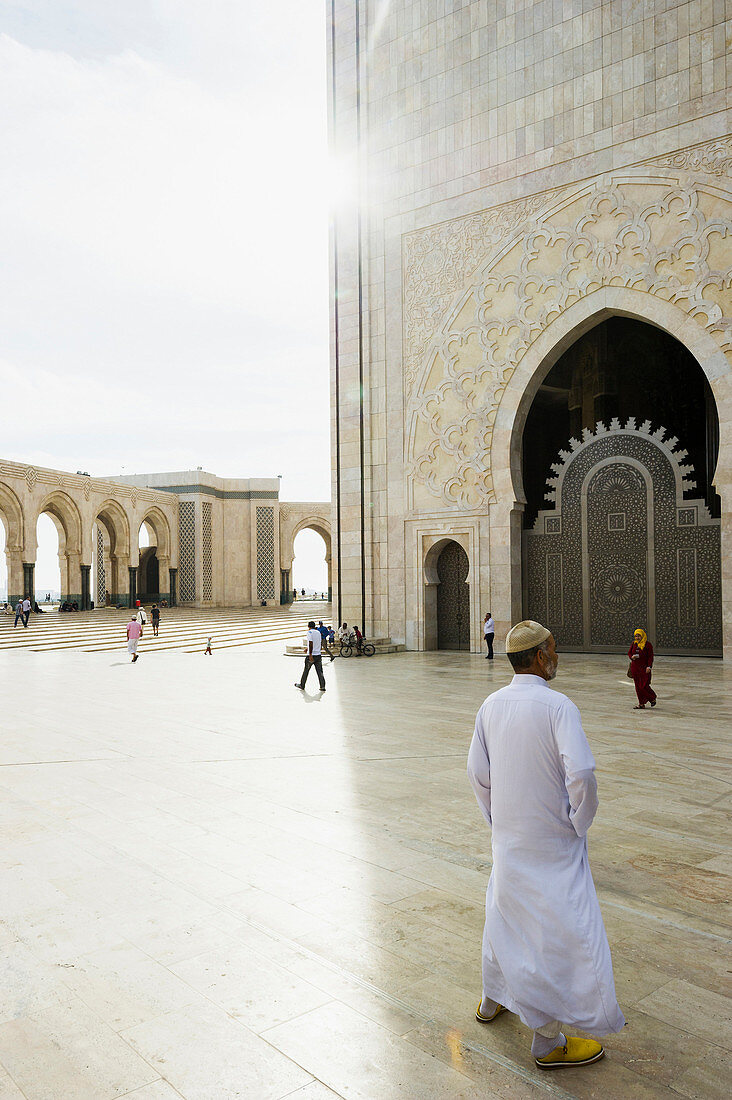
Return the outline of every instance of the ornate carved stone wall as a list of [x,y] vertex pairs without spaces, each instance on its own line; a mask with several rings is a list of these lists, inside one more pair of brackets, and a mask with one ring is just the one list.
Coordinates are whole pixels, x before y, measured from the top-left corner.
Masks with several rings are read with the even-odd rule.
[[404,240],[404,393],[407,427],[405,464],[408,508],[416,512],[439,508],[475,510],[495,501],[491,461],[493,426],[506,384],[534,340],[575,301],[605,286],[626,287],[671,301],[705,329],[732,362],[732,281],[729,260],[732,231],[732,193],[726,172],[732,158],[732,140],[726,138],[625,169],[406,236]]
[[562,452],[549,483],[555,509],[540,511],[533,529],[525,533],[526,615],[547,623],[559,641],[568,648],[591,650],[629,647],[634,627],[645,626],[660,652],[722,654],[720,522],[711,519],[703,500],[684,498],[694,486],[685,451],[677,449],[678,439],[664,439],[665,429],[652,432],[648,422],[637,428],[633,419],[623,428],[614,420],[609,431],[600,423],[594,434],[586,430],[583,441],[572,440],[569,452]]

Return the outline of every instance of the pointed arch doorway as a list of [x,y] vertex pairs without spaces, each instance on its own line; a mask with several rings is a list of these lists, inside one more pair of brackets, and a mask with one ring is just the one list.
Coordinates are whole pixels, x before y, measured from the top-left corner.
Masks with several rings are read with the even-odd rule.
[[469,570],[469,561],[467,553],[460,544],[449,539],[440,551],[435,564],[437,579],[436,614],[437,638],[437,648],[447,650],[470,650],[470,590],[467,581]]

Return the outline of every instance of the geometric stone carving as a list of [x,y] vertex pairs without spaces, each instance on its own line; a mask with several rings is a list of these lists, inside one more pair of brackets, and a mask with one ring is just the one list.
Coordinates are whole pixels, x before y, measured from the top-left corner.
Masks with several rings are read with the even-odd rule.
[[202,601],[212,601],[212,503],[204,501],[202,507]]
[[[603,286],[626,287],[673,302],[705,330],[732,359],[732,280],[729,269],[729,241],[732,236],[732,198],[717,182],[713,199],[695,172],[704,159],[699,149],[688,163],[649,170],[629,169],[548,194],[409,234],[405,240],[404,394],[409,427],[406,444],[408,504],[414,510],[432,510],[435,505],[472,511],[495,501],[490,457],[495,419],[506,386],[518,364],[540,334],[570,306]],[[720,164],[720,143],[716,143],[710,164]],[[730,156],[730,141],[721,142]]]
[[196,600],[196,581],[195,570],[196,560],[195,501],[180,501],[179,506],[179,602],[190,602]]
[[[692,471],[675,438],[666,440],[664,428],[654,432],[647,423],[638,428],[631,417],[625,427],[597,425],[595,433],[585,431],[582,443],[573,439],[552,469],[547,496],[556,508],[539,512],[532,530],[524,532],[526,571],[526,616],[546,622],[564,648],[591,651],[628,649],[634,628],[643,626],[661,653],[722,654],[720,523],[711,518],[703,499],[684,500],[693,487]],[[558,518],[561,532],[551,532]]]
[[275,566],[274,543],[274,507],[257,506],[256,511],[257,582],[257,599],[275,600]]
[[106,606],[106,596],[107,592],[104,559],[104,537],[101,526],[97,524],[96,553],[96,559],[95,563],[96,567],[96,604],[97,608]]

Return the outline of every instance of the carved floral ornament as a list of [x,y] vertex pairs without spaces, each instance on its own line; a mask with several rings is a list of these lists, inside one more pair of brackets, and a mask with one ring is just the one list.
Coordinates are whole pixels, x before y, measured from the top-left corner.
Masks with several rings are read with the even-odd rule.
[[[549,324],[576,302],[604,286],[627,287],[664,298],[680,307],[709,333],[732,361],[732,274],[728,265],[732,232],[732,195],[714,184],[670,179],[647,166],[643,176],[620,173],[559,197],[543,195],[544,208],[494,248],[486,248],[485,261],[464,275],[459,291],[451,293],[451,306],[442,313],[446,319],[419,358],[405,354],[405,396],[408,422],[407,473],[413,508],[432,508],[436,499],[448,507],[475,508],[494,502],[490,460],[493,426],[505,386],[529,347]],[[464,219],[467,251],[475,250],[475,221]],[[455,247],[447,250],[448,282],[455,280]],[[420,322],[407,313],[405,335]]]

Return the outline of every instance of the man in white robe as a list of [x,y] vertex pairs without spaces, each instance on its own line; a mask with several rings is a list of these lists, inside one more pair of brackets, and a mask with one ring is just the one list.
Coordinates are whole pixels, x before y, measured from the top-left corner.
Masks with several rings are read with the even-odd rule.
[[483,997],[476,1014],[479,1021],[489,1023],[508,1009],[534,1030],[532,1053],[541,1069],[589,1065],[605,1054],[601,1043],[567,1035],[562,1029],[566,1024],[601,1035],[620,1031],[625,1022],[616,999],[609,947],[588,862],[587,834],[598,807],[595,765],[575,703],[547,685],[556,674],[558,658],[551,631],[529,619],[513,627],[506,639],[506,653],[516,673],[511,683],[486,698],[478,713],[468,760],[468,774],[482,812],[492,831],[493,866],[487,890],[483,953]]

